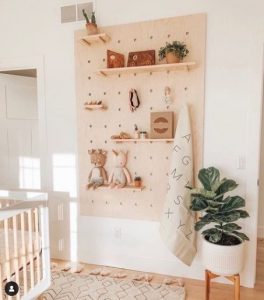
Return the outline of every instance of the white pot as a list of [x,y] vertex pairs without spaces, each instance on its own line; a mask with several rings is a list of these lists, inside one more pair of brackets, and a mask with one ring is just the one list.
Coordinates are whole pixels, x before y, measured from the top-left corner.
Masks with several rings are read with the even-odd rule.
[[243,268],[244,258],[244,242],[237,245],[231,246],[226,246],[214,244],[209,242],[203,237],[202,248],[202,258],[206,269],[218,275],[227,276],[236,274],[240,273]]

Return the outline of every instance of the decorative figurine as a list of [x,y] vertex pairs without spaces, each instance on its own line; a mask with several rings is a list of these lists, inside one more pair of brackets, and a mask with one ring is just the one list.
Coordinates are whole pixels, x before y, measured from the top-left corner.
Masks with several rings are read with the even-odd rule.
[[109,181],[108,181],[110,188],[115,188],[113,187],[121,188],[125,187],[128,183],[131,183],[131,177],[129,172],[125,166],[126,166],[127,160],[127,152],[120,151],[118,152],[114,150],[112,150],[115,156],[115,166],[111,173],[109,177]]
[[93,150],[88,150],[88,152],[91,158],[91,162],[94,166],[90,172],[88,178],[88,183],[87,187],[88,189],[92,188],[95,189],[107,182],[107,175],[106,171],[104,167],[106,160],[106,153],[108,152],[101,150],[103,149],[97,149],[99,150],[91,149]]

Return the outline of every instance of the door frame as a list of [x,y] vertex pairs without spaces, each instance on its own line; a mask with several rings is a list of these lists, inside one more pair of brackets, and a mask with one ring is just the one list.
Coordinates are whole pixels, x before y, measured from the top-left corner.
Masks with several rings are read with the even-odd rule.
[[249,68],[249,76],[258,80],[252,80],[250,83],[250,98],[248,101],[247,114],[247,118],[246,122],[247,124],[246,139],[247,143],[246,156],[246,191],[245,195],[246,197],[247,209],[250,214],[250,218],[246,222],[246,230],[251,236],[250,242],[246,244],[246,251],[248,259],[246,260],[245,267],[247,271],[247,280],[249,283],[249,287],[254,287],[256,278],[257,243],[258,221],[259,195],[260,156],[261,146],[261,140],[262,118],[264,118],[262,114],[263,104],[263,95],[264,65],[264,45],[263,42],[258,50],[257,57]]
[[36,56],[32,57],[28,57],[18,58],[14,57],[6,58],[0,58],[0,71],[14,70],[31,69],[37,69],[37,93],[38,115],[39,139],[40,158],[41,180],[41,191],[47,191],[47,156],[48,152],[47,135],[46,105],[45,82],[44,57],[40,56]]

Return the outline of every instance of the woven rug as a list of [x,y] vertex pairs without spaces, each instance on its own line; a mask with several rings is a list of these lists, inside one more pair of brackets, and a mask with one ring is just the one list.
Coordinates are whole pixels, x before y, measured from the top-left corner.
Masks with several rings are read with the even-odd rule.
[[157,300],[161,299],[170,300],[185,300],[185,288],[178,286],[144,282],[140,282],[127,279],[118,279],[107,277],[91,275],[73,274],[65,272],[52,272],[52,283],[49,289],[38,298],[40,300],[49,300],[53,299],[60,300],[73,300],[77,299],[82,300],[139,300]]

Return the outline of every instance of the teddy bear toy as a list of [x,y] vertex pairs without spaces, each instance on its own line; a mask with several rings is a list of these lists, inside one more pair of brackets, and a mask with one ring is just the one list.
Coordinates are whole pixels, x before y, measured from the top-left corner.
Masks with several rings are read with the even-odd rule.
[[111,173],[109,177],[108,183],[110,188],[115,188],[113,187],[121,188],[125,187],[128,183],[131,183],[131,177],[129,172],[125,166],[126,166],[127,160],[127,152],[119,151],[112,150],[115,156],[115,166]]
[[92,188],[95,189],[107,182],[107,174],[105,169],[104,166],[106,162],[106,153],[108,152],[101,150],[103,149],[97,149],[99,150],[91,149],[93,150],[88,150],[91,160],[91,162],[94,166],[91,170],[88,177],[88,183],[87,187],[88,189]]

